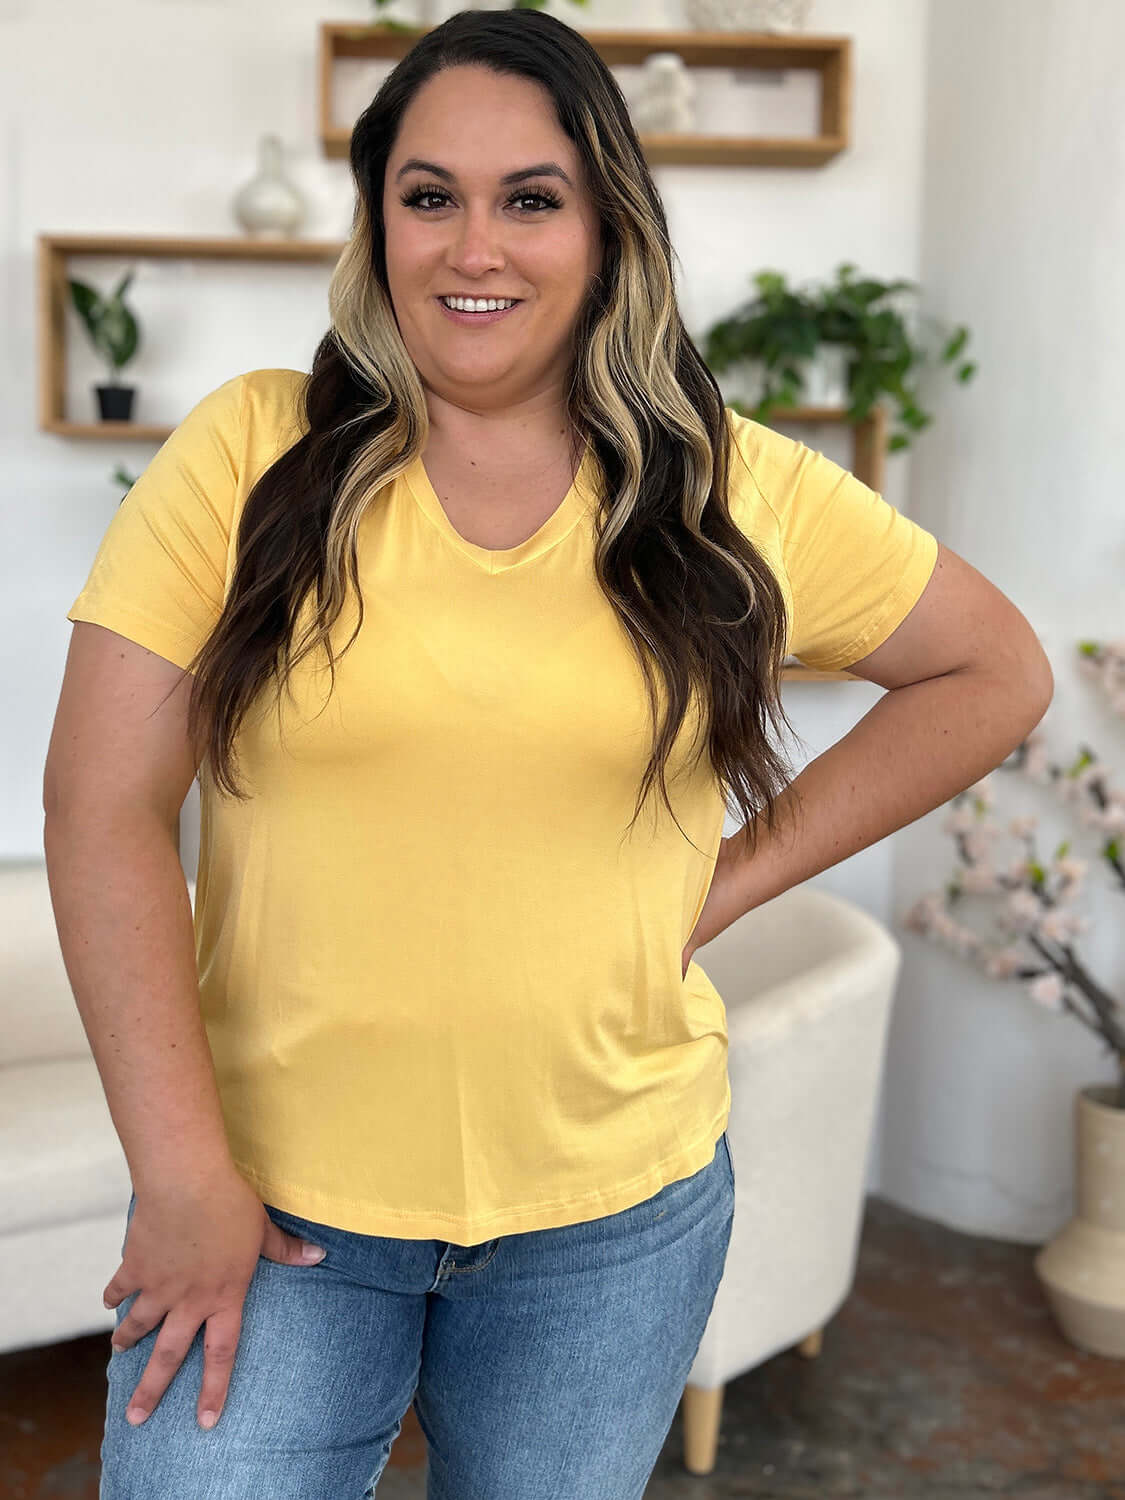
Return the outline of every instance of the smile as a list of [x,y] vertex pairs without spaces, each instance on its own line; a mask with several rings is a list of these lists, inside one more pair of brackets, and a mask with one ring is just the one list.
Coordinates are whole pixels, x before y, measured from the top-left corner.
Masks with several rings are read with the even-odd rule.
[[440,297],[435,299],[443,314],[452,321],[465,325],[481,326],[497,322],[506,317],[523,305],[521,301],[516,301],[508,306],[478,312],[449,307]]

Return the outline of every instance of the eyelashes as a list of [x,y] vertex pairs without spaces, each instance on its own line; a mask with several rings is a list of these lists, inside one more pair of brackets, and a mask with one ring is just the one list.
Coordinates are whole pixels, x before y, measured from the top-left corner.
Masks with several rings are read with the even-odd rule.
[[[547,209],[535,210],[533,216],[563,207],[562,199],[549,188],[531,190],[517,190],[507,200],[508,204],[533,199],[547,205]],[[400,202],[407,207],[419,205],[422,199],[433,197],[448,198],[448,193],[436,185],[423,184],[400,195]],[[420,212],[427,213],[436,212],[431,208],[423,208]]]

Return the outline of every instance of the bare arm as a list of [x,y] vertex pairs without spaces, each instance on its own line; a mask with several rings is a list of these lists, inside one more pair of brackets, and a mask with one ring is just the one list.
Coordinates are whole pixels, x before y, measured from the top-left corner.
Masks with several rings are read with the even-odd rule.
[[683,954],[684,970],[691,955],[745,913],[885,837],[934,809],[999,765],[1042,718],[1054,692],[1051,668],[1030,624],[1006,596],[958,554],[941,545],[934,573],[913,609],[885,642],[847,670],[888,690],[848,734],[807,765],[779,797],[777,829],[770,835],[763,818],[756,826],[757,848],[752,848],[745,828],[722,840],[709,894]]
[[52,904],[65,967],[138,1196],[145,1185],[192,1184],[236,1170],[229,1154],[210,1051],[201,1018],[190,899],[178,852],[178,814],[196,771],[186,737],[186,703],[191,680],[171,663],[104,627],[78,621],[74,630],[44,774],[44,843]]

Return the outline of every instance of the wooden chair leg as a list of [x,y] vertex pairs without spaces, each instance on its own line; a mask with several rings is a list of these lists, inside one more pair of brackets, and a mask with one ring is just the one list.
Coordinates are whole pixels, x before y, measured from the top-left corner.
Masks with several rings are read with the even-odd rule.
[[806,1337],[797,1347],[799,1353],[806,1358],[816,1358],[821,1354],[823,1342],[823,1330],[816,1330]]
[[724,1389],[722,1385],[714,1389],[704,1389],[688,1384],[684,1390],[682,1401],[683,1421],[684,1464],[687,1471],[695,1475],[708,1475],[714,1470],[721,1418]]

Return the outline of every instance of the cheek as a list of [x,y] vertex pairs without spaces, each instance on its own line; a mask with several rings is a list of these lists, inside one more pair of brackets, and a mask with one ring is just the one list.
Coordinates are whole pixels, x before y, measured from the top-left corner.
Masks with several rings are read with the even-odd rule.
[[417,273],[427,253],[425,227],[412,220],[386,220],[385,252],[389,274],[395,275],[404,281]]
[[548,245],[544,243],[536,257],[537,268],[541,277],[563,286],[574,283],[584,287],[590,275],[591,250],[587,238],[579,231],[559,236]]

